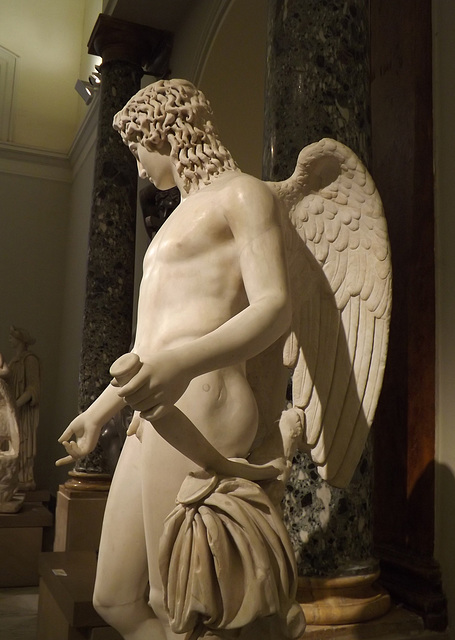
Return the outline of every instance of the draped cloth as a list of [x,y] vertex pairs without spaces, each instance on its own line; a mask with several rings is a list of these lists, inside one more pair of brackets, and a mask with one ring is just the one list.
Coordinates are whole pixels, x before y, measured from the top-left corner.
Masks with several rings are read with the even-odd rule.
[[275,630],[273,637],[294,640],[301,637],[305,626],[305,621],[301,608],[296,602],[297,572],[293,550],[281,517],[265,493],[256,483],[240,478],[222,478],[201,472],[188,475],[178,494],[177,505],[167,518],[160,544],[160,567],[164,590],[164,601],[168,612],[171,629],[177,633],[187,633],[190,638],[202,637],[206,630],[239,630],[255,622],[268,620]]
[[19,479],[22,489],[35,489],[33,468],[37,447],[37,431],[39,419],[40,367],[38,357],[32,352],[27,350],[13,358],[9,364],[11,380],[11,387],[16,400],[25,392],[29,391],[31,395],[30,401],[17,409],[17,413],[20,433],[19,466]]

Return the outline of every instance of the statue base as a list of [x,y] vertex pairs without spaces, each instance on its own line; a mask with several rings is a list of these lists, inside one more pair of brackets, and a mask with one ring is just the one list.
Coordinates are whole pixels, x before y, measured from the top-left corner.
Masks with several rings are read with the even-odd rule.
[[80,491],[78,484],[76,489],[67,487],[66,483],[59,486],[57,497],[54,544],[53,548],[54,552],[73,551],[98,551],[103,518],[107,499],[108,491],[101,491],[98,487],[91,491],[86,487]]
[[24,502],[24,498],[25,498],[24,494],[15,494],[10,501],[0,502],[0,513],[17,513],[21,509]]
[[34,586],[38,585],[39,580],[38,567],[39,559],[43,546],[43,538],[45,531],[52,532],[53,518],[51,512],[41,504],[24,502],[21,509],[16,513],[0,513],[0,543],[1,555],[0,588],[8,588]]
[[300,577],[297,598],[302,607],[308,625],[342,625],[368,621],[382,616],[389,611],[391,604],[389,595],[377,582],[379,571],[373,573],[326,578],[320,577]]
[[68,473],[69,477],[64,486],[70,490],[93,491],[109,491],[112,476],[108,474],[92,473],[80,472],[73,470]]

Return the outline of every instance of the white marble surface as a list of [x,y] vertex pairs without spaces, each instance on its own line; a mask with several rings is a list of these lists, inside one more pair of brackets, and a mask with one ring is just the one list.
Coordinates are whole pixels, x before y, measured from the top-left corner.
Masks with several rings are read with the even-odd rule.
[[[114,125],[136,159],[140,177],[149,179],[159,190],[177,186],[182,200],[154,237],[144,257],[134,347],[110,368],[114,380],[83,413],[74,419],[59,439],[68,454],[56,463],[67,464],[94,451],[102,426],[127,404],[136,412],[114,474],[105,511],[93,601],[98,613],[125,638],[173,637],[193,629],[195,637],[207,626],[214,638],[227,638],[235,628],[247,637],[271,637],[300,638],[305,622],[295,599],[295,566],[292,552],[270,585],[260,579],[258,593],[254,596],[248,576],[272,576],[265,563],[246,550],[260,548],[246,532],[244,506],[235,517],[232,498],[239,479],[268,484],[275,477],[284,486],[296,446],[308,451],[320,475],[337,487],[348,485],[363,451],[382,382],[390,313],[390,260],[385,219],[374,183],[357,156],[340,142],[326,138],[301,150],[294,173],[288,180],[268,184],[242,173],[216,135],[208,102],[194,86],[183,80],[161,80],[139,91],[114,118]],[[194,464],[210,473],[203,493],[191,491],[190,509],[200,508],[199,518],[212,518],[206,511],[218,489],[229,496],[229,517],[248,539],[204,533],[192,547],[206,561],[208,580],[191,579],[184,569],[199,563],[176,552],[175,533],[186,540],[186,513],[180,510],[171,535],[163,527]],[[331,491],[327,486],[315,495],[323,506],[321,527],[328,525]],[[173,554],[181,561],[182,584],[167,583]],[[219,577],[231,567],[235,557],[246,571],[225,585]],[[257,519],[263,508],[248,510],[248,518],[264,536],[270,528]],[[292,370],[292,406],[282,413]],[[215,475],[230,481],[220,490],[223,480],[211,483]],[[173,615],[184,601],[184,617]],[[143,598],[148,580],[150,590],[148,605]],[[280,520],[270,502],[271,520]],[[274,536],[287,543],[287,531]]]
[[0,640],[35,640],[36,636],[37,624],[38,596],[38,587],[29,587],[25,588],[0,589]]

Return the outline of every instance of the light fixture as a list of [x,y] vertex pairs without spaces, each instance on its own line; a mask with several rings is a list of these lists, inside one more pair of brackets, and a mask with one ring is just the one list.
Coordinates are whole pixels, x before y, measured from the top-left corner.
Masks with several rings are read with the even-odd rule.
[[92,86],[97,87],[99,86],[101,82],[101,78],[100,67],[99,65],[95,65],[95,71],[92,72],[89,78],[89,81]]
[[95,94],[99,87],[101,82],[101,75],[99,71],[99,67],[95,66],[96,71],[93,71],[89,77],[88,81],[84,81],[79,79],[76,81],[75,88],[78,93],[82,98],[87,105],[89,105],[93,99]]

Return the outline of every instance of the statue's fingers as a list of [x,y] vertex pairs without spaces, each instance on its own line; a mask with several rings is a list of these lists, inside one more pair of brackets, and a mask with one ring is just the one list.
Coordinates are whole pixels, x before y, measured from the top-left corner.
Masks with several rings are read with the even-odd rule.
[[74,435],[74,431],[71,427],[67,427],[58,440],[59,443],[62,444],[69,441],[72,436]]
[[150,410],[162,402],[163,396],[163,392],[155,392],[144,386],[136,392],[131,394],[126,395],[125,400],[134,410],[144,412]]
[[124,397],[131,395],[139,391],[144,387],[144,383],[148,380],[141,370],[127,380],[125,379],[118,381],[118,385],[120,390],[118,392],[119,396]]
[[136,406],[140,403],[144,402],[144,401],[150,393],[147,388],[143,387],[141,388],[127,393],[124,388],[118,393],[119,397],[122,397],[128,404],[136,409]]
[[127,431],[127,436],[135,435],[137,431],[140,423],[140,418],[139,414],[135,413]]
[[169,411],[170,405],[158,404],[150,408],[141,410],[141,417],[151,422],[160,418],[164,416]]
[[62,443],[66,450],[69,455],[74,459],[75,459],[79,458],[83,456],[83,454],[81,450],[77,444],[73,441],[64,441]]
[[72,463],[74,462],[74,458],[70,455],[67,456],[59,459],[55,462],[56,467],[57,466],[61,466]]

